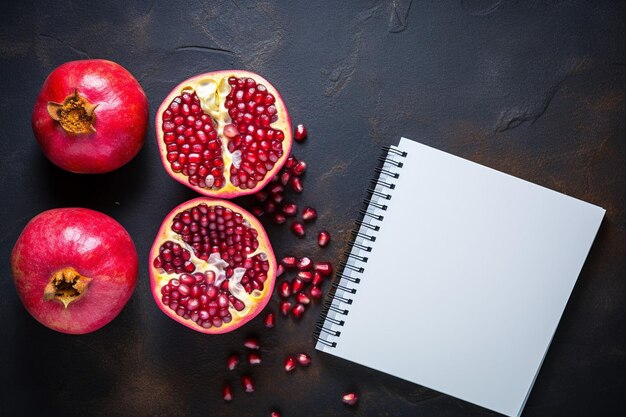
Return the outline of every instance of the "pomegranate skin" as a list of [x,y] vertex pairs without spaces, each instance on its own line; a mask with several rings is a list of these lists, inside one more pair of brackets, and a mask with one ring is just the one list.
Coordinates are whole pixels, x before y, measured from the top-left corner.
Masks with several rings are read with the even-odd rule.
[[[148,103],[146,95],[138,82],[125,68],[114,62],[98,59],[90,59],[67,62],[56,68],[45,81],[34,106],[32,117],[32,127],[36,138],[42,150],[49,160],[59,167],[70,172],[93,174],[110,172],[126,164],[139,152],[145,140],[148,118]],[[66,132],[57,121],[53,120],[48,112],[47,107],[49,102],[60,103],[76,92],[96,107],[94,113],[96,117],[93,125],[96,131],[92,133],[76,134]]]
[[[16,290],[26,310],[38,321],[51,329],[68,334],[83,334],[97,330],[115,318],[129,299],[135,287],[138,270],[138,259],[135,247],[129,234],[118,222],[103,213],[83,208],[59,208],[43,212],[33,218],[25,227],[14,246],[11,256],[11,266]],[[68,267],[91,279],[82,297],[69,303],[67,307],[57,300],[44,301],[44,290],[55,272]]]

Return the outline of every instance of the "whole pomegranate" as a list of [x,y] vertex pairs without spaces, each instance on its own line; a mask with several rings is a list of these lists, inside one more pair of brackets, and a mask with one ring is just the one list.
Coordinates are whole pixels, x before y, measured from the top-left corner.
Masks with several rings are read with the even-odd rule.
[[148,117],[148,104],[146,96],[138,82],[128,71],[118,64],[110,61],[98,59],[90,59],[68,62],[56,68],[45,81],[34,106],[32,117],[32,127],[37,140],[48,159],[61,168],[74,173],[104,173],[117,169],[131,160],[139,151],[144,143]]
[[17,292],[27,311],[42,324],[56,331],[71,334],[82,334],[97,330],[115,318],[129,299],[135,287],[138,270],[138,259],[134,245],[127,231],[116,221],[103,213],[83,208],[61,208],[49,210],[39,214],[28,223],[18,238],[11,255],[11,267]]
[[282,167],[289,155],[292,145],[291,125],[287,110],[277,90],[266,80],[257,74],[240,70],[228,70],[201,74],[181,82],[164,100],[156,113],[156,135],[162,161],[167,172],[176,180],[207,196],[229,198],[254,193],[264,187]]
[[272,294],[276,278],[277,262],[267,234],[258,220],[248,212],[228,201],[201,197],[183,203],[168,214],[163,222],[150,252],[150,279],[153,296],[160,309],[171,318],[196,331],[217,334],[235,330],[259,314],[268,302]]

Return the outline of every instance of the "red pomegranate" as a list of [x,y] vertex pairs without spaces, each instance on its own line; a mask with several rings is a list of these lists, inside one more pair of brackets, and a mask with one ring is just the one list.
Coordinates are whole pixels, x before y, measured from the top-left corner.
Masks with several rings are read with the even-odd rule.
[[277,90],[265,79],[254,73],[237,70],[211,72],[195,76],[179,84],[164,100],[156,113],[156,135],[162,161],[167,172],[176,180],[207,196],[228,198],[255,193],[268,183],[280,169],[289,155],[292,145],[292,135],[288,112]]
[[17,292],[27,311],[42,324],[56,331],[71,334],[83,334],[97,330],[115,318],[129,299],[134,289],[138,271],[138,262],[136,250],[130,236],[120,224],[105,214],[85,208],[61,208],[46,211],[33,218],[25,227],[14,246],[11,256],[11,267]]
[[277,264],[270,242],[260,222],[251,214],[229,201],[200,197],[181,204],[168,214],[161,225],[150,253],[150,278],[152,294],[158,306],[167,316],[196,331],[213,334],[227,333],[238,328],[259,314],[269,301],[275,284]]
[[117,169],[131,160],[139,151],[144,143],[148,117],[148,104],[146,96],[138,82],[128,71],[118,64],[107,60],[91,59],[68,62],[56,68],[45,81],[34,106],[32,117],[32,127],[37,140],[48,159],[61,168],[74,173],[105,173]]

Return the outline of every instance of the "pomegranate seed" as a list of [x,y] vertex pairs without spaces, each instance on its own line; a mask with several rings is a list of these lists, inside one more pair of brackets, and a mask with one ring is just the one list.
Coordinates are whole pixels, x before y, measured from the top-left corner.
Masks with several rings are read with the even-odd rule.
[[304,224],[301,222],[296,220],[292,222],[291,226],[291,230],[296,236],[300,237],[304,237],[306,233]]
[[267,191],[261,190],[254,194],[255,199],[260,202],[261,202],[265,201],[268,195]]
[[329,262],[319,262],[314,265],[314,270],[324,276],[330,276],[333,272],[333,268],[331,263]]
[[311,221],[316,219],[317,217],[317,213],[315,209],[311,207],[305,207],[303,210],[302,215],[302,219],[305,221]]
[[309,295],[314,299],[318,299],[322,298],[323,294],[322,289],[321,291],[320,287],[314,285],[310,287],[309,291]]
[[279,288],[279,293],[282,298],[287,298],[291,295],[291,291],[290,287],[289,282],[285,281],[282,281]]
[[330,240],[330,234],[326,231],[320,231],[318,235],[318,237],[317,242],[320,247],[325,247],[329,244]]
[[304,140],[307,136],[307,131],[306,127],[302,124],[298,124],[296,127],[294,135],[294,139],[299,142]]
[[259,354],[255,352],[250,352],[247,356],[248,363],[251,365],[261,364],[261,358]]
[[325,277],[318,272],[314,272],[313,274],[313,278],[311,282],[313,286],[318,286],[324,281]]
[[284,214],[280,213],[274,213],[273,220],[274,223],[278,224],[282,224],[286,222],[286,218]]
[[358,400],[358,398],[357,394],[353,392],[348,392],[350,393],[345,393],[342,397],[342,402],[346,404],[351,406],[356,404]]
[[312,260],[308,257],[304,256],[304,257],[299,258],[296,265],[299,270],[305,270],[309,269],[312,265],[313,264]]
[[262,207],[258,206],[254,206],[253,208],[252,206],[251,213],[256,217],[260,217],[264,214],[264,210]]
[[223,386],[223,399],[226,401],[231,401],[233,398],[233,389],[231,384],[227,383]]
[[304,292],[301,292],[297,294],[296,298],[298,303],[305,305],[309,304],[311,300],[310,299]]
[[280,413],[278,411],[274,410],[273,410],[270,415],[270,417],[281,417]]
[[256,350],[257,350],[261,347],[260,346],[258,339],[253,337],[248,337],[244,342],[244,346],[249,349]]
[[265,318],[264,323],[266,328],[273,328],[275,325],[275,317],[273,312],[269,312]]
[[298,271],[297,278],[298,278],[304,282],[306,282],[307,283],[312,281],[313,273],[310,271],[300,271],[299,273]]
[[292,169],[294,174],[298,176],[302,175],[306,170],[307,166],[306,162],[302,161],[299,161]]
[[305,353],[300,353],[296,355],[296,359],[297,361],[300,365],[305,367],[310,365],[311,364],[311,360],[310,356]]
[[300,179],[297,177],[293,177],[292,179],[291,177],[290,183],[293,190],[298,193],[301,193],[303,190],[304,189]]
[[305,306],[302,304],[296,304],[296,305],[292,310],[292,315],[296,318],[298,319],[304,314],[305,310]]
[[286,301],[281,301],[279,306],[281,313],[283,316],[287,316],[289,312],[291,309],[292,304],[290,302]]
[[293,203],[283,203],[282,207],[283,213],[287,216],[295,216],[297,213],[297,205]]
[[245,392],[250,393],[254,392],[255,390],[254,382],[251,376],[247,375],[245,375],[241,377],[241,384],[244,389]]
[[285,359],[284,368],[286,372],[290,372],[293,371],[296,367],[296,361],[294,357],[290,356],[289,356]]
[[227,366],[229,370],[234,370],[239,363],[239,359],[238,355],[234,354],[233,353],[227,360]]
[[284,266],[282,264],[278,264],[277,267],[276,273],[276,277],[280,277],[284,272]]
[[282,258],[281,263],[286,268],[292,268],[296,266],[297,260],[295,256],[287,256]]
[[298,293],[302,290],[304,286],[304,283],[301,279],[297,278],[296,278],[291,281],[292,288],[291,289],[293,294],[297,294]]

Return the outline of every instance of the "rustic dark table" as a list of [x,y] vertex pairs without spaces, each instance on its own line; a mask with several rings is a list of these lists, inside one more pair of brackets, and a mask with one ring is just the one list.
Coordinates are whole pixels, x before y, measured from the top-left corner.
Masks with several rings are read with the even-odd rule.
[[[170,320],[158,310],[150,294],[147,270],[149,248],[164,214],[195,194],[169,178],[161,166],[151,124],[144,148],[132,162],[116,172],[98,176],[73,175],[56,168],[41,154],[31,131],[30,116],[34,100],[48,72],[65,61],[88,58],[108,58],[124,65],[139,79],[149,97],[151,117],[166,94],[185,77],[215,69],[242,68],[261,73],[281,91],[294,121],[306,123],[310,133],[306,143],[294,146],[294,154],[310,163],[303,194],[290,197],[320,210],[316,226],[330,229],[334,239],[330,247],[318,250],[312,236],[297,241],[286,227],[265,223],[278,256],[307,254],[339,263],[381,147],[405,136],[606,208],[606,216],[564,314],[524,412],[524,416],[626,416],[626,200],[626,4],[622,2],[507,0],[308,2],[189,1],[1,2],[0,11],[1,218],[0,345],[0,416],[267,416],[274,407],[285,416],[473,416],[494,414],[480,407],[314,351],[311,337],[321,306],[310,308],[299,322],[279,317],[276,329],[266,330],[260,317],[233,333],[221,336],[200,335]],[[9,253],[26,221],[43,210],[65,206],[83,206],[102,211],[119,220],[133,236],[142,263],[137,288],[129,303],[113,322],[89,336],[69,336],[53,332],[34,321],[19,303],[10,275]],[[224,360],[231,351],[243,352],[242,340],[250,334],[261,337],[263,364],[251,370],[258,390],[247,395],[237,386],[235,401],[226,404],[221,398],[221,385],[228,379],[236,384],[240,371],[228,372]],[[309,351],[315,364],[288,375],[281,369],[285,353]],[[358,406],[350,410],[340,402],[340,394],[349,388],[361,394]],[[406,293],[388,294],[401,302]],[[277,310],[277,295],[268,307]],[[395,313],[388,311],[391,326]]]

